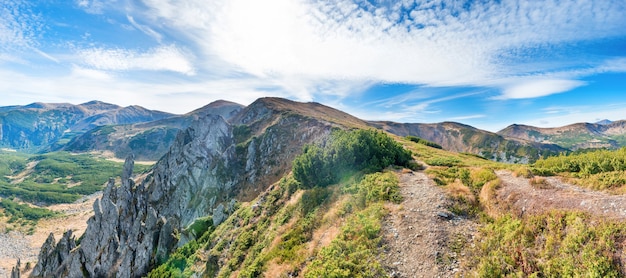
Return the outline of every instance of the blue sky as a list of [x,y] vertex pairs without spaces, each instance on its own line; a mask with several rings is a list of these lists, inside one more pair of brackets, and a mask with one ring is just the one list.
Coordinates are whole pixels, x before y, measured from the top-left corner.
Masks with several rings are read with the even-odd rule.
[[492,131],[517,123],[548,127],[577,122],[626,119],[626,2],[622,0],[522,1],[409,1],[276,0],[268,1],[242,0],[134,0],[112,0],[36,1],[0,0],[0,105],[28,104],[35,101],[80,103],[95,99],[122,105],[136,104],[173,113],[185,113],[217,99],[226,99],[246,105],[263,96],[278,96],[300,101],[316,101],[345,111],[364,119],[409,122],[457,121]]

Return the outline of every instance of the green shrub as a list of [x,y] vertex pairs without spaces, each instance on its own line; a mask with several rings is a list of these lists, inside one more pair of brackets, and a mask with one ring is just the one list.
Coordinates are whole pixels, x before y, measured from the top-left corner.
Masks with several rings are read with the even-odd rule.
[[301,204],[301,212],[303,216],[305,216],[310,213],[314,211],[317,207],[324,203],[328,201],[331,195],[332,191],[326,188],[316,187],[311,189],[304,192],[300,202]]
[[592,223],[588,215],[572,212],[552,212],[518,219],[509,215],[501,217],[488,224],[482,229],[480,234],[481,242],[477,256],[477,264],[476,268],[480,277],[503,277],[507,276],[542,277],[622,277],[619,264],[614,258],[618,242],[626,236],[626,226],[622,223],[612,223],[608,222]]
[[382,201],[390,201],[396,203],[400,203],[403,199],[398,186],[399,181],[396,175],[392,172],[378,173],[369,174],[365,176],[359,184],[359,188],[366,196],[367,201],[373,202]]
[[384,133],[379,131],[358,129],[352,131],[334,130],[325,146],[305,146],[302,154],[295,159],[293,165],[293,176],[305,188],[311,188],[315,186],[326,186],[336,182],[344,176],[356,171],[374,172],[379,171],[390,165],[408,166],[411,159],[411,153]]
[[196,219],[193,223],[189,225],[186,230],[192,234],[196,239],[198,239],[208,232],[213,229],[213,224],[212,217],[208,216],[207,217],[203,217]]
[[60,215],[59,213],[47,209],[41,208],[34,208],[29,206],[25,204],[20,204],[10,199],[4,198],[0,201],[0,207],[4,208],[5,212],[13,217],[18,218],[26,219],[36,221],[43,218],[49,218],[54,217]]
[[461,160],[457,158],[451,157],[437,157],[429,159],[428,158],[425,162],[429,165],[434,166],[444,166],[449,167],[458,166],[461,162]]
[[376,255],[375,251],[380,243],[379,233],[381,228],[381,220],[385,212],[381,204],[377,203],[354,215],[348,219],[347,223],[343,225],[340,235],[332,241],[329,246],[322,248],[316,257],[310,264],[304,277],[385,277],[387,275]]
[[443,149],[441,145],[435,143],[418,137],[409,135],[410,136],[406,136],[405,138],[413,142],[425,145],[426,146],[439,149]]

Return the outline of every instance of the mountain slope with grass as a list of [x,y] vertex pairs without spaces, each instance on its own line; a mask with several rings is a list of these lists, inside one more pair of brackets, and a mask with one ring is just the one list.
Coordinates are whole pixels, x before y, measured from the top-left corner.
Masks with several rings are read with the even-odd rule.
[[[57,273],[72,276],[86,272],[93,276],[118,274],[124,276],[144,275],[149,270],[168,259],[170,252],[199,237],[201,232],[188,228],[197,225],[204,227],[209,219],[215,225],[221,223],[227,215],[233,213],[236,204],[254,199],[291,170],[293,160],[305,144],[324,141],[334,128],[345,128],[342,123],[351,124],[351,117],[329,118],[329,114],[340,112],[318,104],[300,103],[280,99],[266,98],[257,101],[244,109],[229,124],[221,116],[209,115],[202,117],[190,127],[180,132],[171,148],[144,178],[136,181],[129,180],[132,172],[132,160],[128,160],[120,187],[110,182],[102,197],[94,206],[95,213],[77,249],[54,251],[68,256],[63,264],[48,264],[55,259],[40,259],[40,266],[34,271],[34,276],[45,276]],[[47,246],[44,250],[53,250],[56,246]],[[64,241],[73,240],[69,235]]]
[[596,148],[602,148],[615,149],[626,146],[626,121],[621,121],[594,123],[580,123],[554,128],[541,128],[524,125],[512,125],[498,132],[499,135],[527,140],[535,142],[554,144],[573,150]]
[[447,122],[430,124],[412,123],[376,122],[370,122],[373,126],[399,136],[415,136],[435,143],[441,146],[448,151],[459,152],[464,152],[479,155],[491,160],[513,163],[526,163],[534,161],[544,156],[554,155],[568,150],[555,144],[547,144],[527,140],[501,136],[501,135],[478,129],[467,125],[453,122]]
[[[606,210],[613,200],[608,194],[592,190],[614,190],[611,194],[620,194],[623,151],[603,151],[541,159],[529,165],[507,164],[486,159],[475,154],[452,152],[426,138],[402,137],[372,128],[370,124],[337,110],[315,103],[301,103],[275,98],[263,98],[244,108],[227,121],[221,116],[205,115],[179,133],[167,153],[146,173],[135,176],[132,156],[126,161],[121,180],[110,180],[102,195],[94,204],[94,212],[83,235],[66,232],[57,244],[52,237],[44,244],[32,274],[36,277],[59,276],[63,277],[108,276],[139,277],[410,277],[414,275],[450,277],[554,276],[619,277],[625,275],[623,250],[626,228],[622,218],[614,218],[593,212]],[[594,180],[611,185],[605,188],[585,185]],[[561,206],[559,202],[576,201],[579,207]],[[519,176],[513,183],[508,177]],[[551,184],[554,180],[567,185]],[[578,210],[591,207],[596,210]]]

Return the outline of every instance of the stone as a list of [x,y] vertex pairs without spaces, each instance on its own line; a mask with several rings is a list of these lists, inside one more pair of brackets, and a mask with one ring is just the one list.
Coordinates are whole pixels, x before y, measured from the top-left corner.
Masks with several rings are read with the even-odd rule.
[[21,269],[21,263],[20,259],[18,259],[16,265],[17,266],[12,267],[11,274],[10,278],[20,278],[21,276],[21,272],[20,267]]
[[[122,173],[121,185],[117,186],[112,178],[108,183],[101,198],[96,200],[93,207],[96,214],[88,220],[88,226],[78,247],[69,233],[56,245],[52,234],[42,247],[33,276],[40,277],[59,275],[65,277],[142,277],[149,271],[149,267],[164,261],[172,251],[191,239],[184,231],[197,218],[213,215],[215,223],[220,223],[234,210],[236,202],[231,196],[237,196],[236,191],[249,189],[249,192],[262,192],[292,168],[290,163],[306,144],[321,141],[329,135],[332,128],[330,123],[292,113],[283,113],[272,106],[272,100],[260,100],[243,110],[229,123],[219,115],[203,115],[188,128],[179,132],[169,150],[141,180],[133,180],[133,155],[126,159]],[[243,124],[254,127],[248,146],[241,153],[237,153],[232,126]]]
[[213,211],[213,213],[212,220],[214,225],[216,226],[222,223],[226,218],[226,217],[223,204],[219,204]]
[[441,218],[446,220],[450,220],[454,218],[456,216],[452,213],[448,212],[437,212],[437,216]]

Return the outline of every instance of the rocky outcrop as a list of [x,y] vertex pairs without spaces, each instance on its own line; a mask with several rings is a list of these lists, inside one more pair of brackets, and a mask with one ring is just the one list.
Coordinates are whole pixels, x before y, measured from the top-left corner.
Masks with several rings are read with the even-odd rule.
[[[261,99],[244,109],[228,123],[222,116],[204,115],[190,127],[180,132],[169,150],[141,180],[133,180],[132,175],[133,159],[126,159],[121,185],[116,185],[114,180],[110,180],[101,198],[93,204],[95,214],[88,222],[88,227],[77,248],[73,248],[59,263],[56,259],[61,243],[54,245],[53,239],[42,248],[35,276],[49,276],[74,277],[79,276],[102,277],[138,277],[144,275],[152,268],[165,260],[173,250],[197,236],[188,227],[199,218],[206,219],[210,216],[216,225],[223,221],[234,211],[236,201],[250,201],[291,170],[291,161],[301,152],[304,145],[325,140],[333,128],[342,126],[312,115],[303,115],[299,111],[322,109],[319,104],[299,104],[298,110],[291,109],[291,102],[274,99]],[[235,128],[239,130],[238,136],[233,135]]]
[[223,221],[234,208],[234,199],[247,200],[255,197],[290,170],[293,158],[301,152],[303,145],[324,139],[330,132],[332,124],[310,117],[305,117],[292,112],[269,108],[261,103],[247,108],[241,112],[246,120],[235,123],[237,127],[246,125],[251,131],[236,141],[233,134],[233,126],[220,116],[206,115],[179,134],[169,150],[142,180],[134,181],[132,177],[133,159],[129,158],[125,163],[121,186],[116,186],[113,180],[109,182],[101,198],[94,203],[94,215],[88,222],[88,227],[79,245],[58,263],[54,258],[59,252],[61,243],[54,245],[52,238],[42,248],[35,276],[45,276],[78,277],[82,276],[99,277],[138,277],[146,274],[151,268],[165,260],[174,249],[194,238],[194,234],[186,229],[198,218],[211,216],[216,223]]
[[48,243],[43,246],[34,276],[47,277],[51,273],[60,276],[74,277],[86,275],[93,277],[138,277],[144,275],[150,267],[166,259],[171,250],[185,241],[184,229],[197,217],[210,214],[217,198],[217,192],[227,190],[235,184],[231,176],[221,175],[220,171],[228,168],[235,154],[230,125],[220,116],[208,116],[192,127],[180,133],[171,149],[156,165],[148,177],[136,184],[132,178],[133,160],[130,156],[126,161],[122,175],[122,183],[118,188],[113,179],[109,182],[101,198],[94,203],[94,216],[88,221],[88,225],[79,247],[73,250],[58,265],[54,258],[59,251],[61,243],[55,245]]
[[[38,262],[31,275],[38,277],[47,277],[58,276],[64,265],[70,254],[70,251],[76,247],[76,242],[71,230],[67,230],[63,235],[60,241],[56,243],[54,236],[51,232],[42,247],[38,258]],[[19,262],[18,267],[19,269]]]
[[20,278],[21,276],[21,269],[20,271],[21,266],[21,262],[18,258],[16,265],[17,266],[12,267],[11,272],[11,278]]

